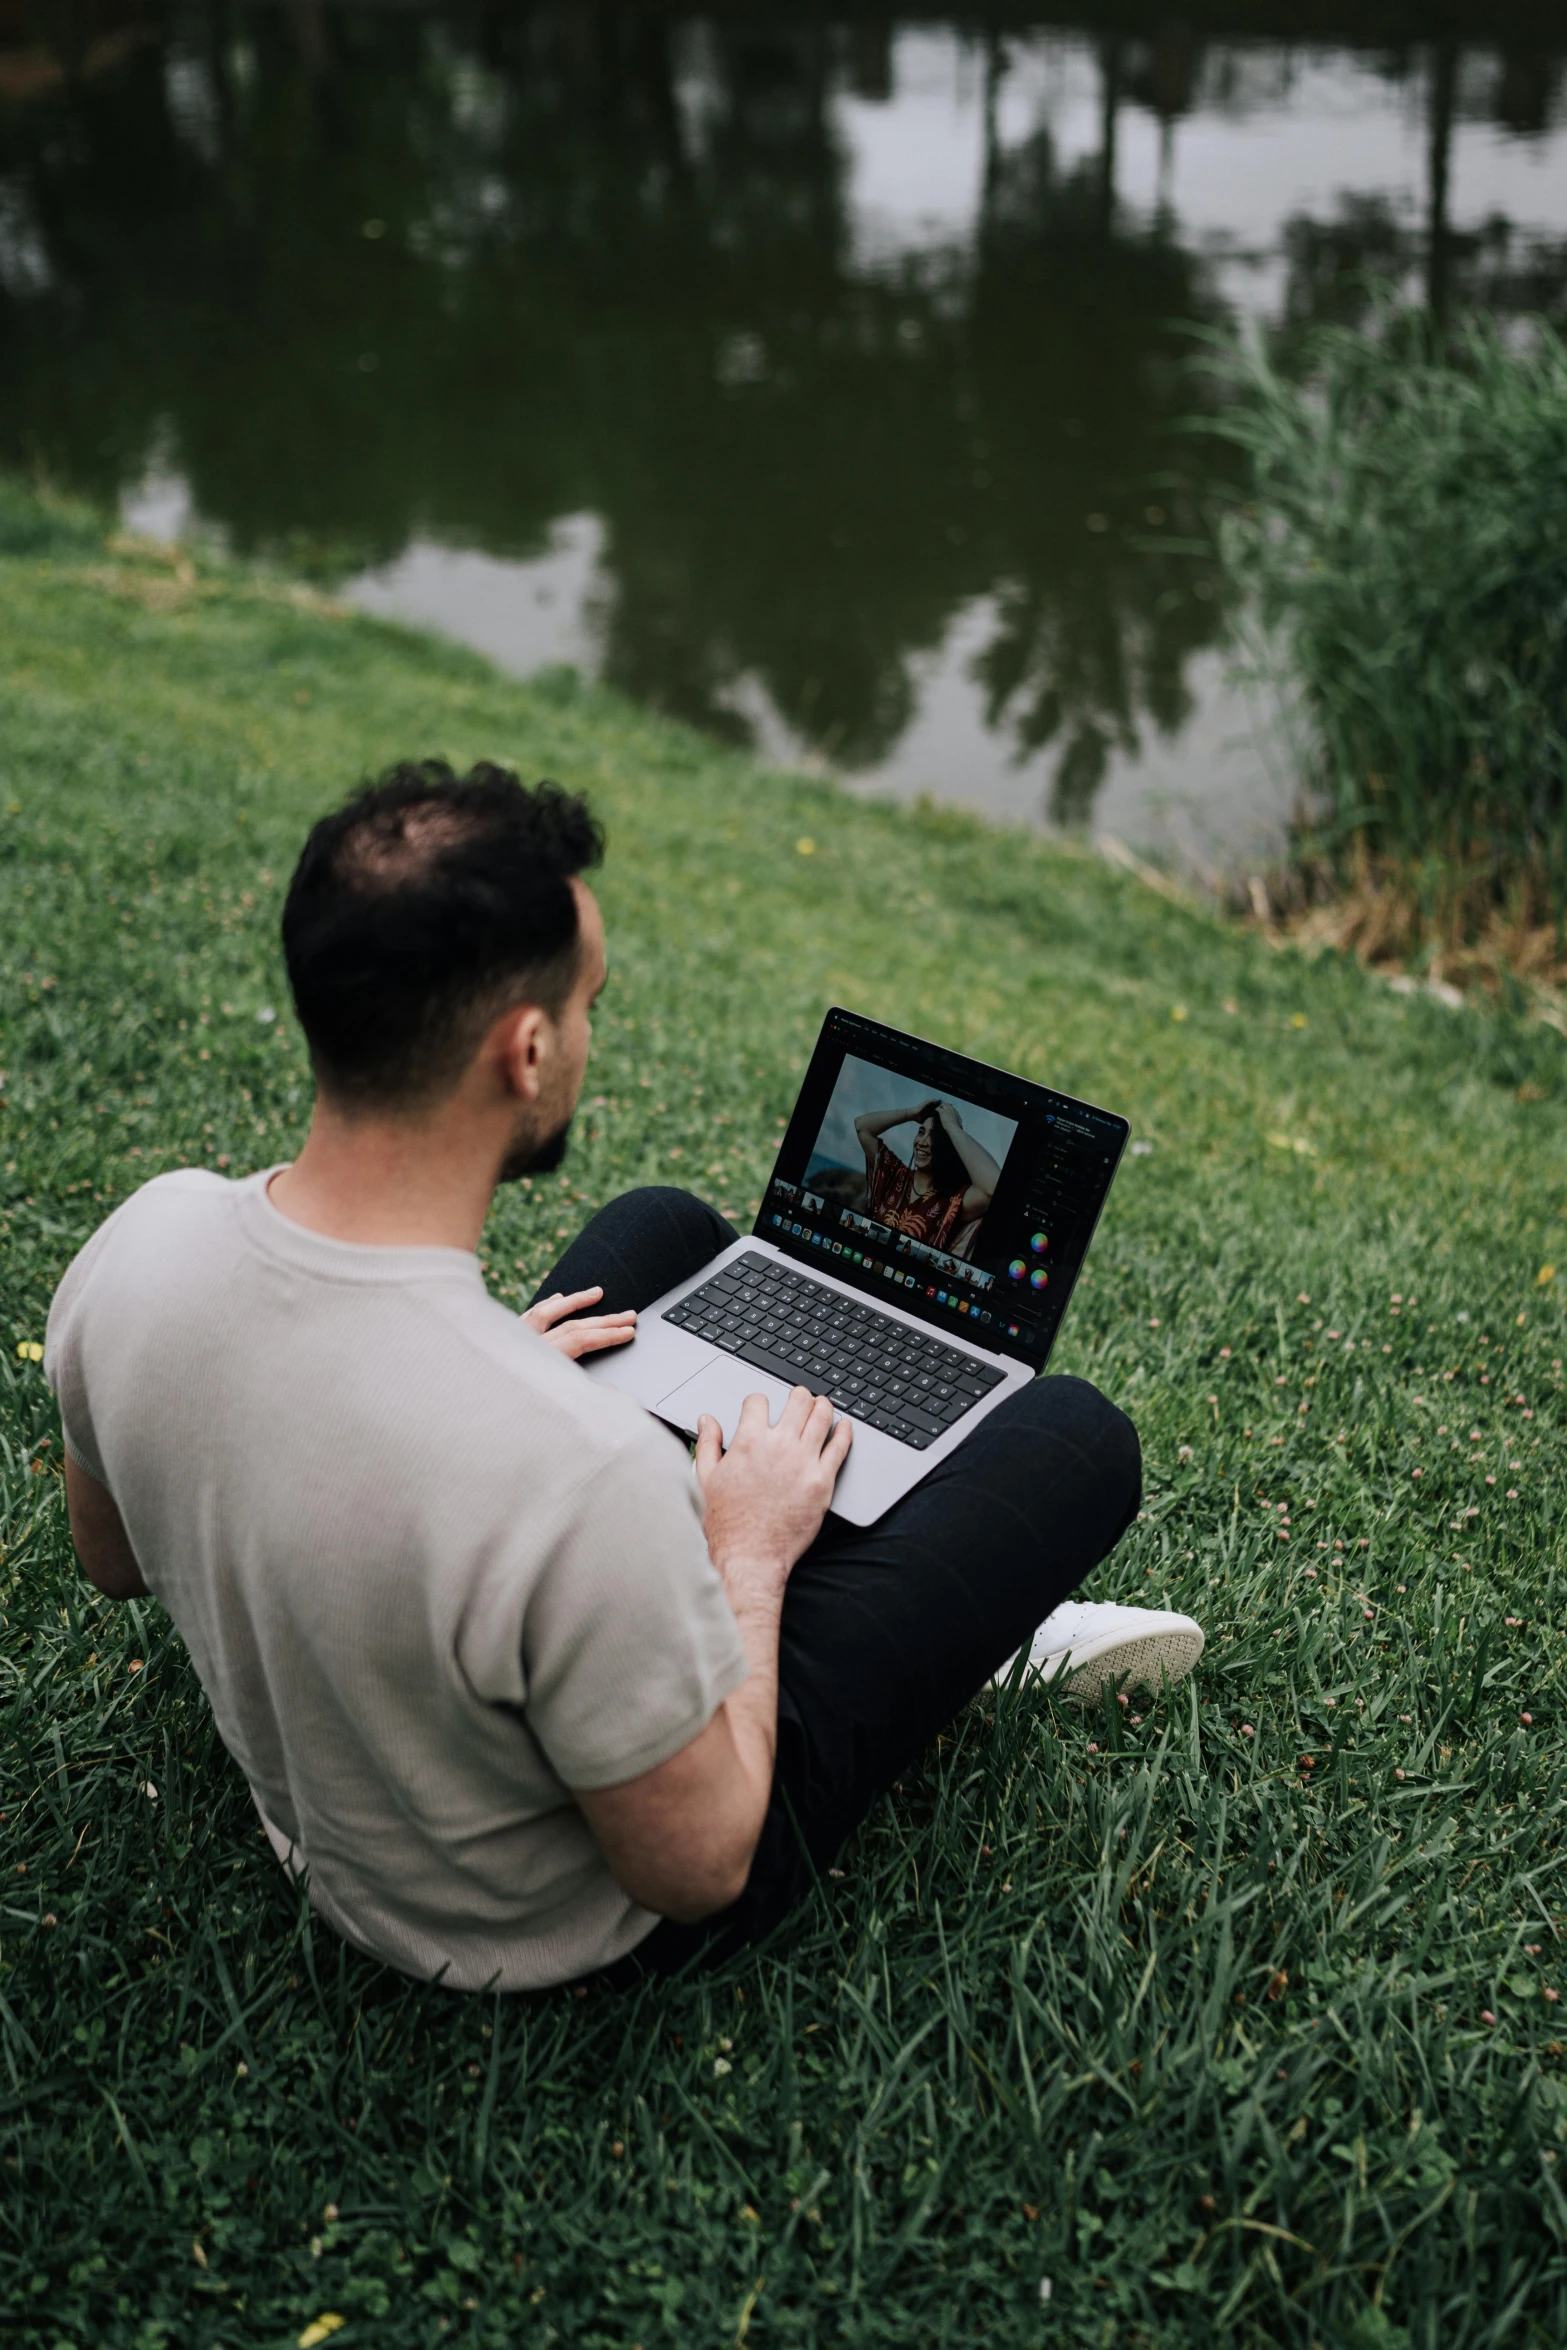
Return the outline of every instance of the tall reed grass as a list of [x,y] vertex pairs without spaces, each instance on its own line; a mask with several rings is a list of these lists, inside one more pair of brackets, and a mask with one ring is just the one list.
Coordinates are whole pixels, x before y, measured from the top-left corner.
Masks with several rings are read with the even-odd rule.
[[1567,977],[1567,343],[1541,321],[1518,335],[1477,320],[1437,341],[1427,320],[1382,306],[1371,333],[1321,329],[1286,377],[1257,338],[1209,345],[1231,398],[1216,426],[1247,458],[1246,490],[1219,526],[1223,551],[1242,606],[1260,631],[1263,664],[1284,691],[1303,735],[1303,788],[1286,901],[1368,959],[1413,958],[1438,976],[1505,967],[1542,979]]

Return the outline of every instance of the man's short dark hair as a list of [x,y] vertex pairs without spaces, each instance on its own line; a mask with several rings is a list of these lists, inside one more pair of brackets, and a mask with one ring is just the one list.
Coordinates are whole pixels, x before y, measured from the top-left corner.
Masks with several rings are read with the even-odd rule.
[[572,878],[600,861],[604,838],[584,801],[547,782],[526,788],[510,771],[484,761],[459,778],[443,759],[400,763],[312,828],[292,878],[282,917],[283,948],[294,1002],[319,1084],[333,1097],[368,1108],[415,1107],[454,1088],[492,1020],[513,1004],[532,1001],[557,1017],[577,976],[581,940]]

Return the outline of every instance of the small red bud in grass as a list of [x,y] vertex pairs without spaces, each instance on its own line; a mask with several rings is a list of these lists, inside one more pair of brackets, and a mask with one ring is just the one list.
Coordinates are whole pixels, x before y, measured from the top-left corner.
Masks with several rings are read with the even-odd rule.
[[1495,2015],[1490,2009],[1481,2010],[1480,2020],[1488,2026],[1494,2026],[1497,2020]]

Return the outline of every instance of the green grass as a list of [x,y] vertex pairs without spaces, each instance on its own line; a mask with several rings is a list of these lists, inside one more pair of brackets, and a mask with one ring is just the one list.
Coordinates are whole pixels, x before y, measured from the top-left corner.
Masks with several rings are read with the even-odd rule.
[[[517,687],[462,653],[334,613],[281,580],[103,552],[82,521],[13,506],[0,571],[0,1247],[4,1247],[0,1566],[0,2332],[11,2345],[281,2346],[329,2311],[353,2344],[752,2345],[1549,2345],[1567,2335],[1567,2097],[1559,2016],[1567,1759],[1560,1663],[1567,1045],[1549,1029],[1396,995],[1336,957],[1311,965],[1158,899],[1090,857],[932,812],[909,816],[772,774],[563,677]],[[379,762],[428,751],[498,757],[590,789],[608,822],[612,978],[569,1168],[501,1199],[484,1250],[498,1293],[515,1298],[591,1205],[631,1182],[688,1181],[741,1212],[756,1198],[822,1008],[838,999],[1124,1109],[1150,1145],[1121,1175],[1054,1365],[1091,1375],[1137,1416],[1148,1458],[1147,1512],[1096,1588],[1192,1608],[1211,1638],[1202,1668],[1170,1701],[1099,1719],[1011,1696],[979,1703],[866,1826],[821,1896],[773,1946],[707,1980],[642,1990],[467,2001],[394,1978],[314,1926],[273,1863],[178,1642],[155,1604],[112,1607],[73,1574],[52,1403],[34,1362],[52,1284],[106,1209],[156,1169],[194,1160],[247,1170],[291,1149],[309,1101],[274,944],[280,892],[307,820]]]

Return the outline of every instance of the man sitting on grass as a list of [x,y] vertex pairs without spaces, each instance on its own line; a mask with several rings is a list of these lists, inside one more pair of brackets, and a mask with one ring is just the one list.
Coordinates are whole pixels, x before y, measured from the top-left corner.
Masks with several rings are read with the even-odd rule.
[[400,1969],[465,1989],[535,1987],[601,1970],[665,1969],[761,1936],[810,1888],[875,1800],[1047,1616],[1032,1661],[1048,1678],[1070,1646],[1095,1686],[1160,1625],[1196,1627],[1126,1609],[1058,1608],[1132,1520],[1141,1489],[1139,1445],[1129,1421],[1084,1381],[1050,1377],[1015,1395],[873,1529],[826,1516],[852,1430],[801,1388],[773,1426],[754,1397],[727,1452],[709,1420],[691,1458],[671,1431],[576,1367],[576,1357],[630,1338],[637,1311],[734,1239],[715,1210],[675,1189],[637,1190],[595,1215],[523,1317],[489,1299],[475,1252],[497,1183],[559,1166],[589,1053],[591,1009],[606,977],[602,918],[583,877],[602,849],[583,802],[483,765],[462,780],[430,761],[399,769],[313,828],[282,917],[287,969],[319,1092],[299,1159],[236,1182],[199,1169],[161,1175],[119,1208],[74,1261],[53,1303],[45,1361],[62,1409],[71,1525],[85,1573],[110,1597],[155,1594],[177,1623],[271,1841],[342,1936]]

